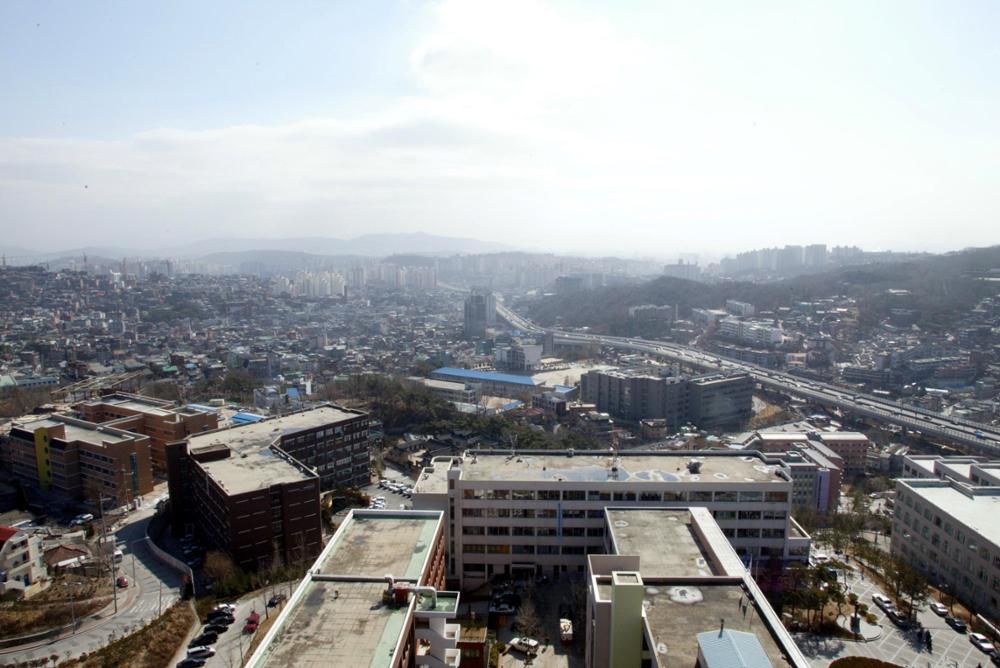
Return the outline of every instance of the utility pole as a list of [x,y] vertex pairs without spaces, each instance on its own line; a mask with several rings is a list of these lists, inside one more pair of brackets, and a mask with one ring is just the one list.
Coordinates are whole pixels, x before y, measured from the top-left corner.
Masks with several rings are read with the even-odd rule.
[[[110,572],[114,603],[114,614],[118,613],[116,571],[114,563],[114,548],[108,556],[109,572]],[[104,511],[103,500],[103,492],[99,492],[99,510],[101,515],[102,529],[101,549],[106,548],[107,534],[106,519]]]

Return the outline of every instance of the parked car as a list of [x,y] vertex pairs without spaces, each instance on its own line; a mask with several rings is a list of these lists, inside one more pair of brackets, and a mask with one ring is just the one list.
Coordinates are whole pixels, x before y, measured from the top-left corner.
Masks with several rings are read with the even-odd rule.
[[124,576],[119,576],[116,580],[116,585],[120,588],[127,588],[129,585],[128,579]]
[[573,625],[571,620],[567,618],[560,618],[559,622],[560,626],[560,639],[563,644],[570,644],[573,640]]
[[269,599],[267,603],[268,607],[275,607],[286,600],[287,596],[283,593],[279,593],[274,595]]
[[493,606],[506,605],[516,608],[520,608],[522,600],[520,595],[512,593],[507,593],[493,598],[492,602]]
[[942,617],[948,615],[948,608],[944,605],[938,602],[933,602],[929,604],[929,608],[936,614]]
[[967,626],[965,622],[958,618],[950,615],[944,618],[945,622],[951,626],[955,630],[960,632],[964,632],[967,630]]
[[878,607],[884,609],[886,605],[891,605],[891,600],[889,597],[879,594],[873,595],[873,600]]
[[491,604],[489,608],[489,612],[493,614],[513,614],[516,610],[513,606],[505,604],[493,605]]
[[247,621],[243,628],[243,634],[250,634],[254,633],[257,629],[259,625],[257,621]]
[[516,637],[511,640],[510,645],[512,648],[528,654],[534,654],[538,653],[539,643],[537,640],[527,637]]
[[218,634],[213,632],[205,632],[198,636],[189,643],[189,647],[197,647],[211,645],[218,641]]
[[206,646],[196,646],[188,649],[188,657],[197,658],[208,658],[215,655],[215,651],[212,647]]
[[89,513],[88,513],[78,515],[71,520],[70,526],[77,526],[85,524],[91,522],[95,519],[94,515]]
[[206,661],[205,659],[189,657],[184,659],[176,664],[176,668],[200,668],[205,665]]
[[235,622],[235,617],[231,614],[224,611],[212,611],[207,618],[207,622],[215,624],[224,624],[228,626]]
[[229,613],[234,614],[237,608],[235,604],[229,603],[219,603],[213,608],[213,612],[224,611]]
[[220,622],[211,622],[203,628],[203,633],[212,633],[221,634],[228,630],[228,624],[224,624]]
[[992,655],[996,653],[997,651],[992,642],[985,635],[978,633],[970,633],[968,637],[970,642],[978,649],[988,654]]

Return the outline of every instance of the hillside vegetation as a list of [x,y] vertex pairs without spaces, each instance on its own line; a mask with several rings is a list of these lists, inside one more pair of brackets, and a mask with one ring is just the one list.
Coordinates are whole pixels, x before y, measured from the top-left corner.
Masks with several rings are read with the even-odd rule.
[[1000,283],[982,280],[995,268],[995,278],[1000,278],[1000,245],[925,257],[907,262],[847,267],[819,274],[796,277],[772,283],[726,282],[707,284],[669,277],[661,277],[639,285],[616,286],[567,294],[549,295],[531,304],[528,313],[537,322],[546,326],[559,325],[574,327],[590,326],[601,332],[615,334],[624,333],[629,307],[644,304],[677,305],[682,318],[694,307],[721,308],[728,298],[754,303],[760,311],[835,296],[855,297],[858,301],[862,326],[874,325],[889,312],[892,298],[886,293],[890,288],[910,290],[914,295],[906,306],[920,310],[919,325],[932,328],[945,326],[977,303],[982,297],[1000,293]]

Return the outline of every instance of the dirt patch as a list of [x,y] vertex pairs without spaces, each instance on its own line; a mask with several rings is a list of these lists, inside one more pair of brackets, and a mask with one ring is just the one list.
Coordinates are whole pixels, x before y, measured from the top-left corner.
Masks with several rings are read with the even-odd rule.
[[74,618],[80,619],[103,608],[111,602],[113,591],[108,577],[97,578],[73,575],[66,575],[55,580],[48,588],[27,600],[0,603],[0,625],[6,638],[41,632],[58,627],[70,625]]

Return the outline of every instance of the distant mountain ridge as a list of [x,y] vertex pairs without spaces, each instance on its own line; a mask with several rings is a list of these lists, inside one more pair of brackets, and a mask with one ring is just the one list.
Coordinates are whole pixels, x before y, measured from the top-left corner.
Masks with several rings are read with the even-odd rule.
[[753,303],[760,311],[838,295],[851,296],[858,300],[862,326],[874,325],[898,302],[888,291],[902,289],[912,293],[905,305],[919,312],[918,324],[923,327],[943,327],[964,313],[982,298],[997,293],[996,283],[984,281],[983,276],[993,276],[1000,263],[1000,245],[924,256],[909,261],[844,267],[817,274],[804,275],[767,283],[731,281],[710,284],[663,276],[647,282],[548,295],[530,304],[526,314],[541,325],[588,326],[599,332],[623,333],[627,324],[629,307],[645,304],[676,305],[684,318],[696,307],[721,308],[728,298]]
[[66,257],[96,256],[114,259],[125,257],[148,257],[194,259],[213,254],[253,251],[285,251],[307,253],[317,255],[381,257],[398,254],[421,255],[441,255],[491,253],[516,250],[514,246],[470,238],[449,237],[416,232],[395,234],[368,234],[349,239],[325,237],[269,238],[212,238],[171,247],[148,249],[113,247],[85,247],[54,251],[40,251],[18,247],[0,248],[0,252],[13,259],[43,261]]

